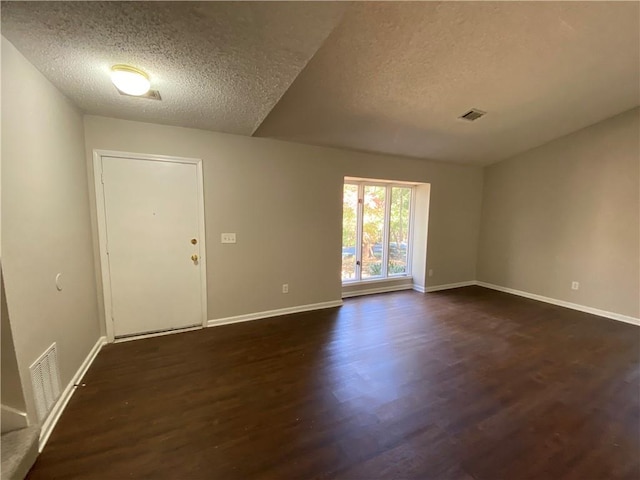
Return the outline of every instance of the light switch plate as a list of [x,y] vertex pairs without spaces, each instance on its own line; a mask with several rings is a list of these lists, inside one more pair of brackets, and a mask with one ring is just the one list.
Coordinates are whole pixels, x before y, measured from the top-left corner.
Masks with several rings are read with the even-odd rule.
[[221,243],[236,243],[236,234],[234,233],[222,233],[221,236]]

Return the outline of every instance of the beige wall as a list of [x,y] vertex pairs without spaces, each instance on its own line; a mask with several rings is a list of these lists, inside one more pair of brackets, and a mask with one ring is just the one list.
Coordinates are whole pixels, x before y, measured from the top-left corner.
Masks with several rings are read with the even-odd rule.
[[[640,255],[640,180],[639,109],[635,109],[489,167],[485,171],[482,222],[478,268],[478,280],[628,316],[640,317]],[[579,291],[571,290],[571,281],[581,282]]]
[[[32,421],[36,418],[28,367],[52,342],[57,342],[62,386],[66,386],[99,337],[87,181],[82,114],[29,63],[6,39],[2,38],[2,221],[2,261],[8,308],[18,364],[27,402],[27,410]],[[64,288],[60,293],[56,289],[54,279],[58,272],[63,274]]]
[[4,285],[4,280],[0,271],[0,305],[1,309],[0,320],[1,325],[0,336],[1,343],[0,350],[1,357],[0,388],[1,388],[1,404],[25,412],[25,404],[15,350],[6,301]]
[[[344,176],[365,177],[431,183],[431,203],[427,262],[435,275],[429,279],[430,286],[475,279],[476,260],[482,186],[482,169],[388,156],[369,154],[270,140],[85,115],[86,155],[90,164],[93,149],[99,149],[203,158],[206,224],[209,320],[281,308],[336,300],[341,298],[340,272],[342,188]],[[220,245],[220,232],[237,232],[237,245]],[[289,283],[290,294],[281,294],[281,283]]]

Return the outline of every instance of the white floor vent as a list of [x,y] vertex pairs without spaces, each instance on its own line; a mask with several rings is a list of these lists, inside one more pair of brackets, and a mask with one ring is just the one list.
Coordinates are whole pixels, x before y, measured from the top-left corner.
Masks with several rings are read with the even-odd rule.
[[39,423],[43,421],[60,395],[60,378],[58,366],[56,343],[53,343],[30,367],[34,395]]

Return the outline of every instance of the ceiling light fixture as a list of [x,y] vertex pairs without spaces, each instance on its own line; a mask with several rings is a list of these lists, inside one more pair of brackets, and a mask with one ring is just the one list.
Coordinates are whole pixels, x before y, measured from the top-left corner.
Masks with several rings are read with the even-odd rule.
[[141,70],[127,65],[114,65],[111,69],[111,80],[118,90],[127,94],[137,96],[143,95],[150,90],[150,83],[148,75]]

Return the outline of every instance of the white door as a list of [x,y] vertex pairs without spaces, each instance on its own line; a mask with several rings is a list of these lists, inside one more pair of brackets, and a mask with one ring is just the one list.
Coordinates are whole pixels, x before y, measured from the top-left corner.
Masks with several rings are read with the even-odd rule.
[[104,201],[104,217],[110,286],[111,313],[115,337],[162,331],[203,325],[203,285],[201,279],[201,255],[204,251],[200,235],[200,220],[201,198],[198,186],[198,166],[192,163],[101,156],[102,177]]

